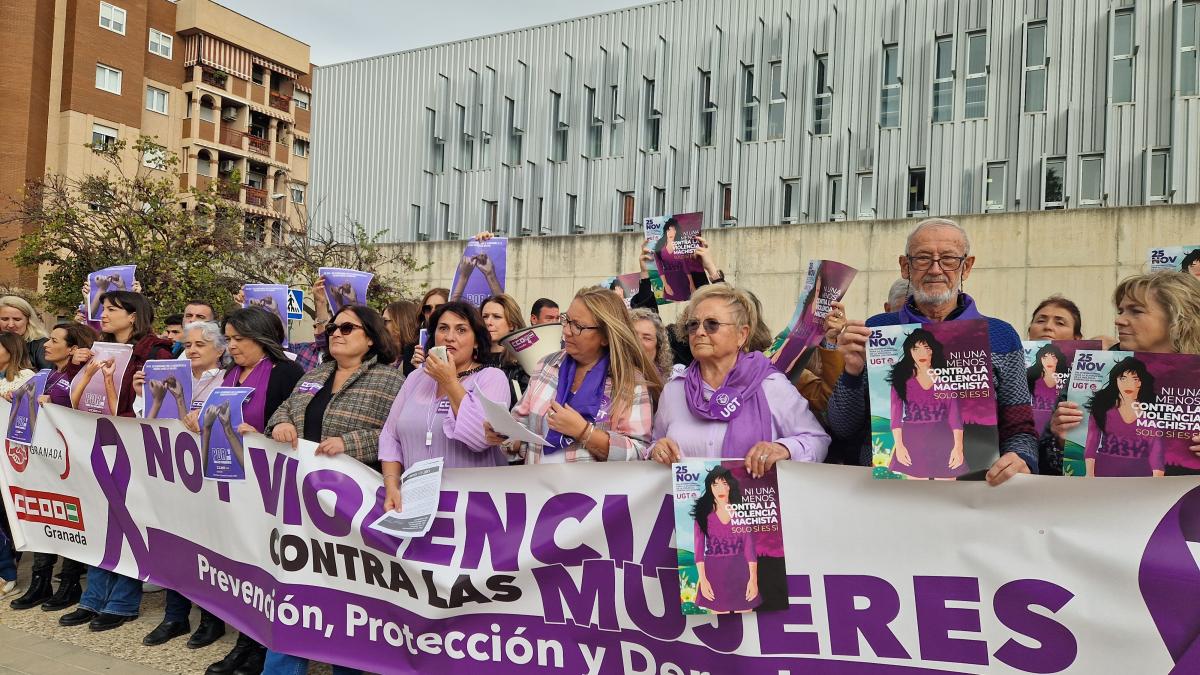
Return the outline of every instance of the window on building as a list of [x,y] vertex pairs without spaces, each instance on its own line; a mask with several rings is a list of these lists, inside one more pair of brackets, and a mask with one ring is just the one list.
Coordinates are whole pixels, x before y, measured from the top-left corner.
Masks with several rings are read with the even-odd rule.
[[1170,201],[1170,172],[1169,149],[1153,149],[1149,154],[1147,203],[1166,203]]
[[510,231],[517,232],[521,232],[525,229],[524,224],[524,201],[522,198],[512,197],[512,210],[511,214],[512,228]]
[[297,109],[310,110],[310,95],[306,92],[295,90],[293,93],[293,100],[295,103]]
[[874,182],[872,173],[862,173],[858,175],[857,192],[857,218],[861,220],[867,220],[876,218],[875,195]]
[[660,148],[661,134],[661,111],[655,107],[655,81],[651,79],[645,79],[646,149],[651,152],[658,152]]
[[899,47],[895,44],[883,46],[883,57],[882,80],[880,103],[880,126],[884,128],[893,128],[900,126],[901,90],[901,80],[899,68]]
[[461,170],[469,171],[474,169],[474,139],[467,128],[466,109],[463,105],[456,105],[456,110],[458,129],[458,134],[460,142],[460,151],[459,166]]
[[907,208],[907,215],[912,216],[925,215],[928,209],[926,195],[926,169],[922,168],[913,168],[909,170],[908,183]]
[[830,175],[828,178],[828,184],[827,195],[828,199],[827,208],[828,220],[833,221],[840,221],[845,219],[845,215],[844,208],[842,204],[842,175]]
[[543,227],[544,218],[545,198],[543,197],[538,197],[537,201],[536,210],[534,214],[534,230],[539,236],[547,234],[548,230]]
[[619,89],[617,85],[612,85],[609,90],[610,140],[609,156],[619,156],[623,155],[624,135],[624,114],[620,107],[620,100]]
[[516,118],[515,101],[510,98],[506,98],[506,127],[508,130],[508,147],[507,164],[511,166],[517,166],[521,164],[522,160],[522,149],[523,133],[516,125]]
[[428,231],[423,225],[421,217],[421,206],[417,204],[410,204],[410,222],[411,228],[415,235],[417,241],[429,241]]
[[792,224],[800,222],[800,186],[801,184],[799,179],[784,179],[782,183],[781,217],[780,222],[787,224]]
[[1046,25],[1043,23],[1029,24],[1026,30],[1026,47],[1024,71],[1025,76],[1023,108],[1025,112],[1044,112],[1046,107],[1047,54],[1046,35]]
[[618,192],[619,203],[621,210],[621,218],[620,222],[622,231],[631,231],[636,227],[637,223],[635,215],[635,198],[633,192]]
[[118,133],[117,129],[103,125],[97,124],[93,124],[92,144],[96,146],[108,148],[115,144],[118,139]]
[[935,43],[935,53],[932,116],[932,122],[941,122],[953,120],[953,113],[954,80],[953,65],[953,37],[939,37]]
[[814,121],[813,133],[817,135],[829,134],[831,130],[832,92],[829,82],[829,75],[828,56],[823,54],[815,57]]
[[1066,163],[1064,158],[1046,158],[1043,163],[1043,190],[1042,209],[1062,209],[1065,205],[1065,176]]
[[167,166],[167,153],[166,148],[160,147],[148,147],[143,154],[143,166],[157,170],[166,170]]
[[481,134],[480,162],[480,169],[487,169],[492,166],[491,139],[491,133],[484,131]]
[[146,100],[145,105],[147,110],[165,115],[168,114],[168,109],[169,97],[168,92],[151,86],[147,86],[146,91]]
[[1179,87],[1180,95],[1188,96],[1200,94],[1200,64],[1198,64],[1198,45],[1200,33],[1200,3],[1193,1],[1183,3],[1180,7],[1179,46]]
[[486,231],[493,232],[498,232],[498,202],[493,200],[485,200],[483,202],[483,221],[482,226]]
[[987,34],[983,32],[968,34],[967,73],[965,91],[965,118],[970,119],[982,118],[986,116],[987,108]]
[[732,210],[732,185],[727,183],[718,183],[718,195],[720,200],[721,218],[721,223],[731,224],[736,220]]
[[783,138],[785,123],[786,100],[783,88],[783,74],[781,61],[776,60],[769,63],[769,85],[768,122],[767,139],[770,140]]
[[553,135],[551,161],[558,162],[563,162],[567,160],[569,126],[562,114],[562,104],[561,95],[557,92],[551,91],[551,107]]
[[585,87],[584,95],[586,120],[588,125],[588,156],[594,159],[602,156],[602,142],[603,122],[597,109],[596,90],[591,87]]
[[710,71],[700,71],[700,105],[699,132],[697,143],[701,146],[713,146],[717,108],[712,95],[712,77]]
[[430,140],[430,160],[429,169],[432,173],[439,174],[444,172],[444,141],[438,136],[437,117],[437,111],[427,108],[427,122],[428,128],[427,132]]
[[291,201],[296,204],[304,204],[305,198],[305,187],[301,185],[292,185],[290,189],[291,197]]
[[1113,103],[1128,103],[1134,101],[1134,75],[1135,67],[1134,44],[1134,12],[1131,8],[1115,12],[1112,23],[1113,36],[1111,41],[1112,47],[1111,59],[1112,63],[1112,84],[1111,99]]
[[577,195],[571,194],[566,194],[566,220],[571,232],[576,233],[582,231],[578,219],[578,202]]
[[96,66],[96,77],[95,84],[96,88],[115,94],[120,95],[122,84],[122,71],[99,63]]
[[196,174],[202,176],[211,177],[212,173],[211,161],[211,157],[208,150],[200,149],[196,155]]
[[153,28],[149,29],[149,40],[148,51],[167,59],[171,59],[173,52],[173,36]]
[[985,212],[1004,211],[1007,203],[1006,190],[1007,168],[1005,162],[989,163],[986,168],[983,193],[984,197],[983,209]]
[[438,231],[442,238],[448,240],[453,240],[458,238],[458,233],[450,228],[450,205],[443,202],[439,204],[439,212]]
[[1099,155],[1080,157],[1079,200],[1079,206],[1100,206],[1103,202],[1103,157]]
[[100,2],[99,26],[106,29],[125,36],[127,14],[125,10],[106,2]]
[[653,195],[654,215],[661,215],[666,213],[666,188],[656,187],[653,190]]
[[252,82],[259,85],[263,85],[265,82],[266,73],[264,67],[258,64],[253,64],[251,75]]
[[293,154],[298,157],[307,157],[309,153],[309,142],[298,138],[293,141]]
[[757,127],[758,99],[756,88],[755,69],[753,65],[742,64],[742,140],[749,142],[757,140]]

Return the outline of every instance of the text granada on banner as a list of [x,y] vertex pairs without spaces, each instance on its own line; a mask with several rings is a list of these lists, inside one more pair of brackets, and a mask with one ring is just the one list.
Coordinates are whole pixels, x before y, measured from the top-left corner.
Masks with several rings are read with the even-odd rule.
[[197,439],[177,422],[102,417],[47,405],[38,420],[33,447],[23,458],[11,447],[3,469],[5,505],[26,549],[53,552],[175,588],[275,650],[378,672],[457,672],[476,666],[494,672],[633,673],[1132,673],[1200,672],[1200,570],[1192,551],[1200,535],[1200,488],[1194,478],[1064,480],[1021,476],[999,489],[979,483],[878,482],[862,469],[781,463],[780,483],[791,607],[786,611],[714,616],[684,616],[680,610],[668,469],[650,463],[447,470],[437,519],[426,537],[405,542],[367,528],[383,511],[380,477],[351,459],[314,457],[310,443],[295,451],[257,436],[247,436],[247,480],[231,484],[202,480]]

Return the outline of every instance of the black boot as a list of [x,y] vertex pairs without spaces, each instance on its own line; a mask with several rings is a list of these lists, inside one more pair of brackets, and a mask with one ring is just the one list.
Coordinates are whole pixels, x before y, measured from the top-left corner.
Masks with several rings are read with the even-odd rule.
[[48,600],[52,595],[51,578],[49,572],[40,572],[33,575],[28,588],[22,596],[11,601],[10,607],[15,610],[26,610],[39,605]]
[[209,645],[221,638],[225,633],[225,622],[202,608],[200,609],[201,619],[199,625],[186,644],[187,648],[196,649],[201,648]]
[[205,675],[230,675],[236,670],[243,667],[253,657],[258,655],[261,670],[261,659],[265,657],[265,648],[254,640],[242,632],[238,637],[234,647],[221,661],[212,664],[205,670]]
[[233,675],[262,675],[265,663],[266,649],[263,645],[257,645],[241,666],[234,671]]
[[51,598],[45,601],[42,607],[42,611],[59,611],[67,608],[77,603],[80,599],[82,595],[82,589],[80,581],[78,578],[62,580],[57,590]]

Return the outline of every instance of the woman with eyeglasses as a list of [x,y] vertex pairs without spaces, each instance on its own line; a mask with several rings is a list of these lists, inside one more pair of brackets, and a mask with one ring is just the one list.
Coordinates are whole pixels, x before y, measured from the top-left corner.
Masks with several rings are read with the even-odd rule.
[[500,339],[511,332],[525,327],[525,323],[519,306],[511,296],[502,294],[489,297],[480,305],[481,317],[488,331],[492,346],[484,361],[486,365],[500,369],[506,374],[510,383],[510,393],[508,404],[510,408],[515,405],[524,391],[528,386],[529,376],[521,366],[512,350],[500,343]]
[[[379,470],[381,430],[405,379],[402,373],[391,365],[395,359],[394,344],[379,313],[364,305],[351,305],[343,308],[326,328],[327,344],[324,362],[301,378],[291,394],[270,418],[267,428],[273,439],[296,447],[299,439],[317,443],[316,454],[331,456],[343,454]],[[268,650],[262,672],[266,675],[307,672],[308,659]],[[361,671],[335,666],[334,673],[356,673]]]
[[525,446],[509,443],[485,423],[488,443],[504,444],[509,453],[523,457],[528,464],[603,461],[629,461],[641,459],[649,439],[652,421],[652,397],[656,398],[661,385],[655,364],[647,355],[631,326],[628,310],[617,295],[599,285],[580,290],[562,317],[564,350],[546,357],[539,372],[531,378],[528,390],[513,411],[514,416],[551,443],[546,446]]

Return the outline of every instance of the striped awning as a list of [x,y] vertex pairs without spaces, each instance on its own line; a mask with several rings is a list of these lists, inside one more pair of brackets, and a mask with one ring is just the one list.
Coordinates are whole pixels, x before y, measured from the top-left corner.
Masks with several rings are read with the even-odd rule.
[[249,80],[251,76],[252,55],[243,49],[207,35],[201,34],[188,35],[185,46],[185,67],[194,65],[198,62],[241,78]]
[[285,76],[294,80],[299,78],[299,73],[293,70],[280,65],[258,56],[252,56],[253,62],[265,68]]
[[264,106],[258,103],[252,102],[246,103],[252,110],[268,116],[274,117],[283,121],[294,124],[294,120],[291,114],[285,111],[269,106]]
[[298,81],[294,83],[294,89],[311,95],[313,90],[309,87],[301,84]]

